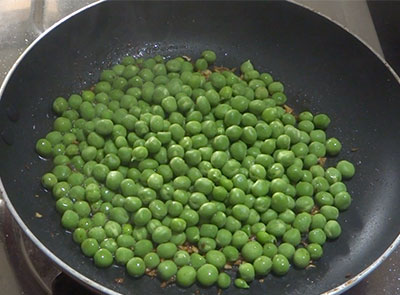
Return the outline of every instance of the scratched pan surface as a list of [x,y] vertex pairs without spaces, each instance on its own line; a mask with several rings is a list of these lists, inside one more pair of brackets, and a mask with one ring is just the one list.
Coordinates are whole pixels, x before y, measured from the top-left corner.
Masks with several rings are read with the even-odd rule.
[[[344,232],[337,241],[327,243],[324,248],[325,254],[315,267],[304,271],[292,270],[282,278],[268,276],[263,283],[253,282],[250,292],[233,288],[229,289],[229,294],[315,294],[330,290],[346,282],[346,275],[354,276],[370,265],[389,247],[399,233],[400,213],[400,171],[400,119],[400,86],[388,69],[371,51],[349,33],[322,17],[294,4],[282,2],[233,2],[229,3],[209,2],[138,2],[116,1],[99,4],[72,17],[53,30],[36,43],[20,62],[8,82],[0,102],[1,121],[0,170],[3,185],[8,195],[6,199],[24,230],[37,242],[43,251],[74,277],[103,292],[117,292],[131,294],[162,294],[192,293],[198,286],[185,291],[174,286],[161,290],[159,282],[146,277],[138,280],[126,278],[122,284],[116,284],[114,280],[125,276],[124,270],[116,266],[102,271],[94,267],[92,261],[84,257],[70,235],[62,230],[52,197],[41,189],[39,182],[40,176],[51,167],[49,162],[40,161],[34,151],[35,141],[50,131],[53,118],[51,107],[52,100],[59,95],[67,96],[93,84],[98,77],[101,70],[117,62],[127,54],[150,56],[157,54],[176,56],[184,54],[195,57],[203,50],[209,48],[216,51],[219,65],[233,67],[250,58],[260,71],[271,72],[276,79],[284,82],[290,105],[297,111],[308,109],[329,114],[333,121],[327,135],[339,137],[343,143],[343,150],[338,158],[349,158],[357,167],[357,174],[347,185],[354,199],[351,209],[339,216]],[[217,288],[200,289],[201,293],[214,294]],[[35,218],[35,212],[41,213],[43,218]],[[357,152],[349,152],[354,147],[360,148]]]

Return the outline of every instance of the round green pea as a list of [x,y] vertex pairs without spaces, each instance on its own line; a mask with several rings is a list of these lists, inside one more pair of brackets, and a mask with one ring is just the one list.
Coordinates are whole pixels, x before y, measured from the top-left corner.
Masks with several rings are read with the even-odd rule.
[[195,283],[196,279],[197,273],[194,267],[186,265],[185,265],[178,270],[176,276],[177,284],[183,287],[189,287]]
[[204,264],[204,265],[200,267],[197,271],[197,275],[196,276],[199,283],[204,286],[210,286],[217,282],[218,278],[218,270],[214,265],[210,264]]
[[127,262],[126,267],[128,274],[134,277],[138,277],[142,276],[145,272],[145,264],[142,258],[138,257],[133,257]]

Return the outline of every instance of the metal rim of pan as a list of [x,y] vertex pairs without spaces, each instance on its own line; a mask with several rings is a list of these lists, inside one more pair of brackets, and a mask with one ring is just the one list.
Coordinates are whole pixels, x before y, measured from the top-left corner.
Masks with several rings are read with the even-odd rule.
[[[53,260],[60,268],[81,281],[85,284],[103,293],[113,295],[121,294],[108,288],[94,281],[83,275],[68,265],[55,255],[42,243],[38,239],[30,230],[18,214],[7,195],[4,186],[0,178],[0,191],[1,195],[14,218],[23,231],[43,253]],[[322,295],[335,295],[340,294],[354,286],[366,277],[380,265],[400,244],[400,233],[387,249],[370,265],[362,271],[350,279],[338,286],[322,293]],[[0,99],[11,76],[22,60],[35,45],[50,32],[69,19],[85,10],[107,1],[108,0],[101,0],[85,6],[66,16],[54,24],[38,36],[24,51],[13,65],[7,74],[0,88]],[[309,10],[329,20],[351,35],[373,52],[376,57],[380,60],[391,73],[400,85],[400,78],[391,66],[368,44],[357,35],[351,32],[345,27],[325,14],[320,13],[303,4],[298,3],[293,0],[286,0],[289,2]]]

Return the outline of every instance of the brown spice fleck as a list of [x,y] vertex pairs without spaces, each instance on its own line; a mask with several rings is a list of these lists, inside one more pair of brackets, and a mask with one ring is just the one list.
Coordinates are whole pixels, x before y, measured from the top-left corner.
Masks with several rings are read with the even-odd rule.
[[155,269],[151,269],[147,268],[146,271],[146,275],[150,276],[151,277],[156,277],[157,275],[157,273]]
[[303,240],[304,241],[299,242],[305,247],[309,246],[308,245],[308,243],[307,242]]
[[324,166],[326,162],[327,158],[325,157],[321,157],[318,159],[318,163],[322,166]]
[[259,279],[259,282],[262,283],[264,282],[264,279]]
[[201,75],[203,75],[207,80],[209,77],[212,73],[209,69],[207,69],[203,71],[202,70]]
[[345,275],[345,277],[346,279],[350,279],[352,276],[353,275],[349,273]]
[[186,251],[190,254],[194,253],[198,253],[199,251],[197,247],[189,243],[186,243],[183,245],[178,246],[179,249],[182,250]]
[[294,109],[285,104],[284,106],[283,104],[283,108],[284,108],[286,113],[292,114],[294,111]]
[[228,264],[225,264],[224,269],[232,269],[232,265]]
[[41,197],[37,194],[35,194],[34,197],[38,198]]
[[354,147],[352,149],[351,147],[351,152],[357,152],[359,149],[360,148]]
[[191,57],[184,55],[181,57],[185,59],[185,60],[190,62],[191,61]]
[[160,288],[166,288],[167,286],[167,282],[165,281],[163,281],[160,286],[162,287]]
[[161,283],[161,287],[164,288],[171,284],[175,282],[176,279],[174,275],[173,277],[172,277],[167,281],[165,281]]
[[315,268],[317,266],[315,265],[310,263],[305,269]]
[[237,69],[236,68],[232,68],[232,69],[226,67],[220,66],[214,66],[213,70],[216,72],[221,73],[219,72],[229,71],[233,72]]
[[240,259],[239,259],[232,264],[237,265],[238,265],[242,264],[242,260]]
[[319,208],[316,204],[312,209],[311,211],[311,215],[315,215],[315,214],[319,213]]
[[116,278],[115,281],[117,284],[122,284],[124,282],[124,278]]
[[41,218],[44,216],[38,212],[35,212],[35,217],[37,218]]
[[222,289],[218,289],[217,294],[220,295],[222,293]]

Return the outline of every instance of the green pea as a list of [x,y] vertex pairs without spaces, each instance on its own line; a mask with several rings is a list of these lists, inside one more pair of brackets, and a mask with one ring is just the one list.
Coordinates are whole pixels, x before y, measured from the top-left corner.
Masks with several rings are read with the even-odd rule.
[[293,246],[297,246],[301,241],[301,234],[299,230],[295,228],[293,228],[289,230],[285,232],[285,233],[283,236],[283,240],[284,242],[292,244]]
[[328,154],[329,155],[333,156],[338,155],[342,148],[342,146],[339,140],[335,138],[329,138],[326,142],[326,150]]
[[272,261],[269,257],[265,256],[258,256],[260,257],[256,258],[253,264],[255,272],[256,275],[260,275],[264,276],[268,274],[270,271],[272,267]]
[[319,114],[315,116],[314,115],[313,122],[315,124],[316,128],[322,129],[326,129],[330,123],[331,121],[329,117],[325,114]]
[[157,243],[164,243],[168,241],[171,237],[172,233],[171,234],[171,229],[165,226],[159,226],[153,231],[152,236],[152,240]]
[[344,160],[340,161],[339,161],[336,167],[341,174],[344,179],[349,179],[353,177],[355,173],[355,168],[353,164],[348,161]]
[[81,249],[84,255],[88,256],[89,257],[93,257],[98,250],[99,249],[99,245],[96,239],[91,238],[87,238],[89,239],[84,240],[81,245]]
[[176,276],[177,284],[183,287],[189,287],[195,283],[197,274],[195,268],[194,268],[191,266],[186,265],[184,266],[178,270]]
[[335,239],[339,237],[342,231],[341,228],[340,224],[335,220],[330,220],[325,224],[324,228],[323,228],[327,238],[331,239]]
[[110,251],[106,249],[101,248],[95,253],[94,258],[94,262],[97,267],[105,268],[110,267],[113,261],[113,257]]
[[271,258],[272,258],[278,253],[278,249],[277,247],[274,243],[270,242],[264,244],[263,250],[263,254],[268,257]]
[[134,277],[138,277],[142,276],[145,272],[145,264],[142,258],[137,257],[133,257],[127,262],[126,267],[128,274]]
[[234,284],[237,288],[244,289],[248,289],[249,287],[249,286],[245,280],[240,278],[236,278],[238,279],[235,279]]
[[216,247],[216,243],[214,239],[206,237],[203,237],[199,239],[198,243],[198,247],[201,253],[206,253],[211,250],[214,250]]
[[69,209],[65,211],[62,217],[61,222],[62,226],[68,230],[72,230],[76,228],[78,226],[79,220],[79,215],[75,212]]
[[323,249],[321,245],[314,243],[310,243],[312,244],[308,244],[307,249],[307,251],[309,252],[311,260],[317,260],[321,258],[323,254]]
[[209,264],[213,265],[219,269],[221,269],[225,266],[226,262],[226,258],[224,254],[221,252],[217,250],[211,250],[206,253],[206,260]]
[[272,263],[272,269],[273,273],[280,276],[285,274],[288,272],[290,265],[287,258],[283,255],[281,254],[277,254],[273,256]]
[[87,234],[85,229],[79,227],[75,229],[73,233],[73,239],[76,243],[80,244],[87,239]]
[[218,278],[218,270],[214,265],[210,264],[204,264],[204,265],[200,267],[197,271],[197,280],[201,285],[206,286],[210,286],[217,282]]
[[324,215],[322,214],[318,213],[314,215],[312,215],[311,229],[321,228],[325,228],[324,227],[327,221]]
[[293,259],[293,261],[294,265],[299,268],[305,268],[309,265],[310,261],[310,255],[306,248],[300,248],[299,249],[298,248],[294,254]]
[[339,215],[339,211],[336,207],[328,205],[327,205],[320,207],[320,213],[321,213],[325,216],[327,220],[335,220],[337,219]]
[[261,256],[263,252],[263,248],[262,247],[259,243],[255,241],[251,241],[251,242],[246,243],[243,247],[241,251],[242,255],[246,261],[250,262],[254,262],[254,261],[257,257]]
[[281,254],[286,257],[286,258],[290,260],[292,259],[295,252],[295,248],[292,244],[288,243],[281,243],[278,247],[278,253]]
[[316,243],[322,245],[325,243],[326,239],[326,235],[324,231],[325,230],[319,229],[321,228],[318,228],[314,229],[309,232],[308,239],[311,243]]
[[120,247],[116,250],[115,255],[115,259],[118,264],[122,265],[126,265],[130,259],[132,259],[134,255],[133,256],[133,251],[127,248],[121,247]]
[[293,227],[297,229],[302,233],[303,233],[307,232],[311,224],[312,220],[312,218],[310,214],[306,212],[304,212],[297,215],[293,223]]
[[159,264],[157,268],[158,274],[162,280],[167,280],[169,279],[176,274],[178,270],[176,265],[173,261],[169,260],[165,260]]

